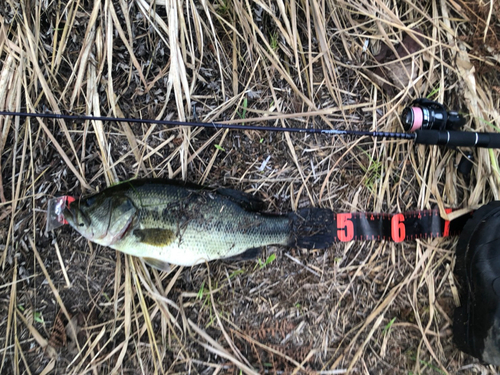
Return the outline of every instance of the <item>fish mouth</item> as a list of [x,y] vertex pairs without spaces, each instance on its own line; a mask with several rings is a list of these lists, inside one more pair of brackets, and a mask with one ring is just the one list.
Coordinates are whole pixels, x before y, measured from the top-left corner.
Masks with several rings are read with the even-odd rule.
[[69,224],[71,225],[75,225],[76,223],[76,218],[74,212],[66,207],[65,207],[62,213],[63,215],[64,220]]
[[[64,219],[71,225],[75,227],[76,230],[80,227],[87,226],[85,227],[90,227],[91,223],[90,217],[84,212],[78,208],[69,208],[65,207],[63,213]],[[80,217],[82,221],[83,222],[79,222],[78,217]]]

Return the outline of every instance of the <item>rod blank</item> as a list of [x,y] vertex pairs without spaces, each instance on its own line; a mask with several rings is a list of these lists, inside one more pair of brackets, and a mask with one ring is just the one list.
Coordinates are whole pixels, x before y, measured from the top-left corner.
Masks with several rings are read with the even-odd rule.
[[418,130],[414,133],[379,132],[347,130],[304,128],[289,128],[265,126],[231,124],[196,122],[186,122],[166,120],[141,119],[133,118],[120,118],[101,116],[71,115],[47,113],[36,113],[22,112],[0,111],[0,116],[29,117],[60,119],[76,121],[88,121],[121,122],[155,124],[170,126],[187,126],[217,129],[226,129],[249,130],[281,132],[307,133],[312,134],[345,135],[359,137],[366,136],[374,138],[400,139],[413,140],[418,144],[431,145],[442,145],[450,147],[469,147],[500,148],[500,133],[485,133],[439,130]]

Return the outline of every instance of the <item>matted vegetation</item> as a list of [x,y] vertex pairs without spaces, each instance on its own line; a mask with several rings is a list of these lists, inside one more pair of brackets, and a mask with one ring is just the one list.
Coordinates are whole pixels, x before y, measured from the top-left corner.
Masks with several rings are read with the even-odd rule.
[[[453,275],[455,238],[421,240],[396,244],[385,242],[354,242],[336,245],[326,251],[304,252],[297,249],[266,248],[259,260],[236,263],[215,262],[190,268],[174,267],[168,274],[146,267],[140,260],[88,243],[68,227],[45,233],[47,199],[54,196],[87,194],[126,179],[141,177],[169,177],[208,185],[234,188],[261,196],[270,212],[286,212],[307,206],[327,207],[337,212],[395,212],[436,207],[475,208],[498,197],[498,150],[476,150],[472,175],[464,180],[455,167],[462,151],[415,145],[411,142],[250,131],[209,130],[120,123],[82,122],[2,117],[0,121],[1,178],[0,183],[1,250],[0,293],[0,374],[80,374],[245,373],[294,374],[487,373],[496,371],[458,351],[452,343],[452,318],[458,295]],[[0,109],[191,121],[196,120],[291,127],[402,131],[399,114],[413,99],[425,96],[468,114],[467,130],[497,131],[499,100],[500,7],[494,2],[452,0],[406,1],[245,1],[111,0],[30,1],[5,0],[0,8]],[[397,57],[393,52],[406,37],[411,46]]]

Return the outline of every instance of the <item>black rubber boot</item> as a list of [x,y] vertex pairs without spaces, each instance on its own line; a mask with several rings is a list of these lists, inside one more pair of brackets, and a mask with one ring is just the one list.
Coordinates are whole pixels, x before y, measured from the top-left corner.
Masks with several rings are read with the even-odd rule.
[[494,201],[478,209],[466,224],[460,237],[456,252],[457,259],[455,273],[461,285],[461,306],[455,310],[454,321],[454,340],[459,349],[490,364],[500,365],[500,201]]

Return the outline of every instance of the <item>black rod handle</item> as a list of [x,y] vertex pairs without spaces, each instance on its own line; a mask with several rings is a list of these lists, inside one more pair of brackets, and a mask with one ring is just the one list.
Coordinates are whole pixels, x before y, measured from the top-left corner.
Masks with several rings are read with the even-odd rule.
[[415,142],[419,144],[432,145],[443,145],[451,147],[472,147],[495,148],[500,148],[500,133],[488,133],[466,132],[458,131],[436,130],[418,130],[415,132],[416,136]]

